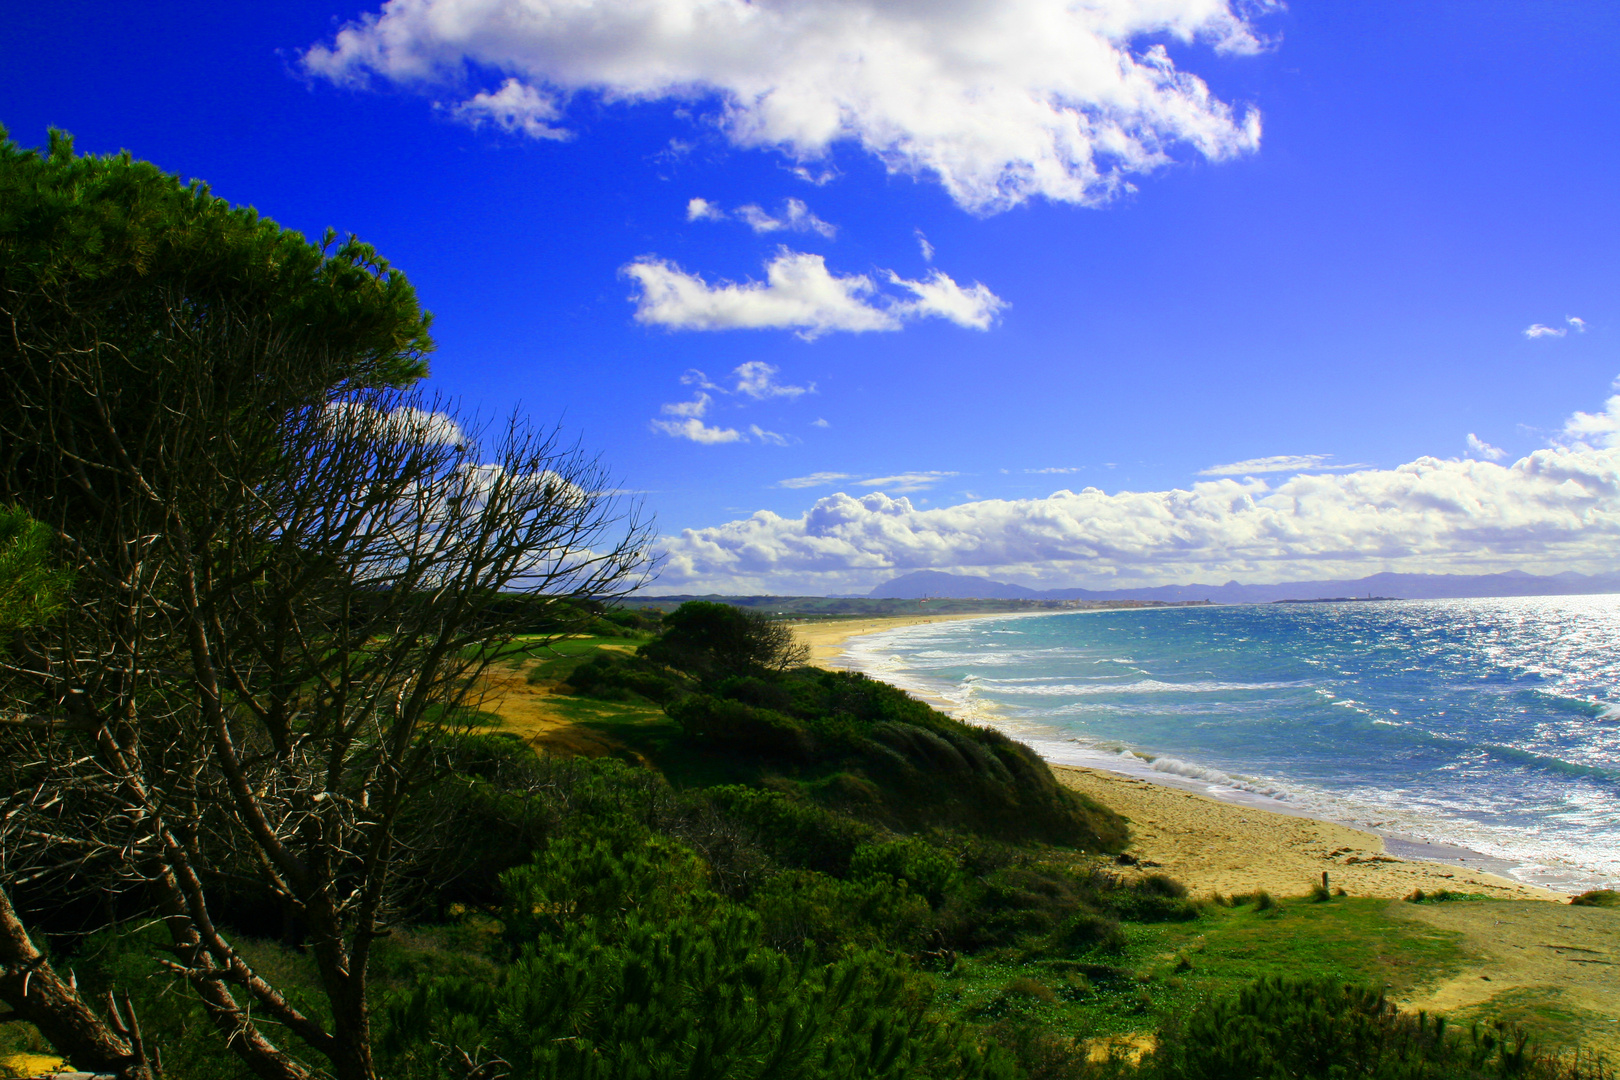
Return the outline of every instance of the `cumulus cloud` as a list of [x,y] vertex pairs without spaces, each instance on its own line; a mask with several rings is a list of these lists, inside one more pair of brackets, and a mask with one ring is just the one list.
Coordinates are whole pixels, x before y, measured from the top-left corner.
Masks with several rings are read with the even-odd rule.
[[819,418],[811,422],[811,426],[821,428],[828,428],[832,425],[824,418]]
[[687,216],[687,221],[721,221],[726,220],[728,215],[721,207],[700,197],[694,197],[688,201]]
[[1534,323],[1523,331],[1524,336],[1532,340],[1547,337],[1564,337],[1568,331],[1564,328],[1557,328],[1538,323]]
[[1360,576],[1380,570],[1486,572],[1512,568],[1614,570],[1620,545],[1620,385],[1600,413],[1574,413],[1557,444],[1506,464],[1483,460],[1422,458],[1392,469],[1364,469],[1349,473],[1306,473],[1271,482],[1253,475],[1214,478],[1179,490],[1108,493],[1094,487],[1023,500],[979,500],[927,510],[889,492],[828,495],[795,518],[761,510],[749,518],[665,538],[668,560],[659,585],[687,591],[827,593],[860,590],[907,570],[932,569],[1006,577],[1045,587],[1104,587],[1241,580],[1255,582]]
[[709,283],[668,261],[649,256],[630,262],[621,272],[637,284],[635,320],[679,330],[791,329],[808,341],[832,331],[892,331],[917,318],[940,317],[967,328],[986,330],[1006,303],[978,282],[965,289],[937,270],[917,282],[888,273],[889,283],[911,294],[910,300],[879,292],[871,277],[859,274],[839,275],[828,270],[822,256],[783,249],[766,265],[766,281]]
[[[1599,413],[1575,412],[1566,422],[1563,428],[1561,441],[1566,445],[1579,449],[1591,447],[1610,448],[1620,448],[1620,393],[1607,398],[1604,411]],[[1616,379],[1614,389],[1620,390],[1620,379]]]
[[948,4],[903,4],[874,0],[388,0],[302,55],[305,72],[349,85],[381,79],[431,92],[492,70],[508,79],[492,97],[525,90],[536,137],[553,138],[550,123],[570,96],[584,93],[609,101],[669,101],[714,111],[718,128],[734,145],[779,149],[810,179],[828,172],[821,163],[835,143],[855,144],[894,172],[935,177],[961,206],[980,212],[998,211],[1035,197],[1095,205],[1130,187],[1130,179],[1187,155],[1218,161],[1251,151],[1260,143],[1259,114],[1218,100],[1200,77],[1175,65],[1165,43],[1207,42],[1226,54],[1256,53],[1263,45],[1242,12],[1277,7],[1269,0],[1240,5],[1234,0],[962,0]]
[[552,100],[515,78],[508,78],[496,92],[479,92],[471,98],[450,107],[450,113],[474,128],[490,122],[508,132],[521,133],[532,138],[566,140],[572,137],[572,132],[552,126],[550,122],[560,118],[560,111]]
[[1579,333],[1584,333],[1588,327],[1584,319],[1574,316],[1567,316],[1565,322]]
[[1480,439],[1473,433],[1469,433],[1466,438],[1466,444],[1468,452],[1473,455],[1494,461],[1498,461],[1506,456],[1506,451],[1487,443]]
[[1358,464],[1338,465],[1325,465],[1332,455],[1275,455],[1209,467],[1197,473],[1201,476],[1244,476],[1286,472],[1315,471],[1347,471],[1366,467]]
[[920,252],[922,257],[925,262],[932,262],[935,254],[935,248],[919,228],[914,233],[919,245]]

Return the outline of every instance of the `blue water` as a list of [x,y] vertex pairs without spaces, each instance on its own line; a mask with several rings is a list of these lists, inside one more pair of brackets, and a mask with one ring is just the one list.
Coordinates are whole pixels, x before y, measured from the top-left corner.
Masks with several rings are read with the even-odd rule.
[[1078,612],[934,623],[853,639],[845,663],[946,703],[957,716],[1002,727],[1054,761],[1102,767],[1187,784],[1217,795],[1479,851],[1510,864],[1516,877],[1557,888],[1578,889],[1620,881],[1620,596],[1206,607]]

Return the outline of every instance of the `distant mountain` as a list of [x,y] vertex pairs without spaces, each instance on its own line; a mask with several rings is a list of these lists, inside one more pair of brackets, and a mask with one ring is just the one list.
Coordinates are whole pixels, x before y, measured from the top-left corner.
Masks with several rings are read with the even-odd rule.
[[1043,598],[1036,590],[1014,584],[999,583],[983,577],[958,575],[935,571],[916,571],[877,586],[866,595],[872,598],[909,599],[926,598],[1036,599]]
[[1416,599],[1620,593],[1620,574],[1585,575],[1569,571],[1543,577],[1518,570],[1488,575],[1381,573],[1354,580],[1329,580],[1246,586],[1234,580],[1221,585],[1194,584],[1118,590],[1058,589],[1038,590],[981,577],[918,570],[877,586],[866,595],[875,598],[962,598],[1060,600],[1155,600],[1168,602],[1206,600],[1221,603],[1267,603],[1279,600],[1307,600],[1316,598],[1373,596]]

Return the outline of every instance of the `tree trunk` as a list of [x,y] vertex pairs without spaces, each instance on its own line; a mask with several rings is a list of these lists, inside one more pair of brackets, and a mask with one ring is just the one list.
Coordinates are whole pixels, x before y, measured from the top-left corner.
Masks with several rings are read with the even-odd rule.
[[153,1076],[132,1010],[126,1019],[113,1012],[116,1029],[89,1007],[73,984],[60,978],[43,953],[36,948],[2,888],[0,888],[0,997],[19,1018],[33,1024],[58,1052],[64,1055],[78,1070],[118,1075],[129,1080],[150,1080]]

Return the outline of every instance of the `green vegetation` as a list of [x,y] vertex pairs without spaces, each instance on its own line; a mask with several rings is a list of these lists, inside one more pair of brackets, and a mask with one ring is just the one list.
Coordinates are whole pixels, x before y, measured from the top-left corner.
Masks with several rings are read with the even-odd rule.
[[[435,857],[400,876],[398,929],[377,951],[372,996],[379,1073],[407,1077],[959,1077],[1230,1077],[1296,1075],[1585,1077],[1596,1072],[1559,1072],[1498,1015],[1450,1027],[1398,1013],[1376,987],[1403,994],[1462,965],[1455,935],[1383,914],[1390,901],[1254,895],[1197,899],[1164,875],[1119,876],[1091,807],[1059,803],[1072,843],[1041,840],[1018,812],[960,814],[945,792],[906,784],[928,761],[896,765],[873,733],[892,725],[938,735],[944,745],[987,746],[963,726],[875,681],[812,669],[771,670],[768,656],[736,669],[699,656],[689,672],[648,659],[671,653],[668,641],[592,636],[535,643],[520,671],[602,736],[646,750],[651,767],[613,759],[541,756],[498,727],[440,742],[440,774],[404,834],[439,832]],[[247,1075],[234,1060],[217,1056],[202,1007],[146,973],[164,941],[135,926],[66,944],[86,987],[130,986],[147,1031],[177,1073],[203,1080]],[[320,973],[289,928],[261,901],[242,904],[235,928],[245,956],[318,1015]],[[1139,1063],[1103,1051],[1109,1038],[1147,1037]],[[708,722],[682,724],[694,704],[735,724],[717,739]],[[855,800],[829,777],[858,775],[875,797]],[[1538,1021],[1548,1003],[1527,1002],[1504,1019]],[[921,801],[902,815],[896,791]]]

